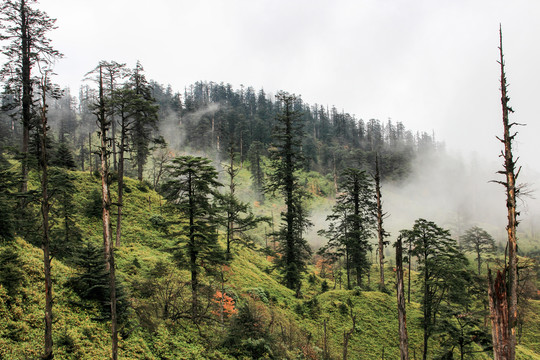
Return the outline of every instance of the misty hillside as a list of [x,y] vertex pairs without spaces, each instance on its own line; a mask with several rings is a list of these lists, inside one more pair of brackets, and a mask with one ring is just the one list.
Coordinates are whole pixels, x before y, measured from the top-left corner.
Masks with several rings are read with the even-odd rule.
[[[301,94],[209,81],[164,86],[147,74],[140,60],[132,67],[114,60],[101,60],[79,75],[85,83],[78,90],[56,85],[55,63],[64,57],[48,36],[58,25],[31,0],[5,0],[0,7],[0,270],[0,359],[353,359],[540,359],[540,236],[537,229],[540,210],[534,199],[534,183],[539,175],[521,163],[515,151],[521,140],[507,90],[502,29],[499,25],[499,85],[502,114],[499,155],[489,159],[448,150],[432,129],[410,129],[400,120],[365,118],[324,102],[306,103]],[[192,60],[201,61],[189,48],[181,46]],[[143,54],[154,54],[150,48],[137,47]],[[167,64],[168,72],[186,70]],[[417,116],[428,100],[420,100]],[[93,58],[80,47],[81,57]],[[171,65],[180,59],[162,58]],[[180,37],[173,44],[185,44]]]
[[[308,267],[308,275],[303,281],[301,298],[295,298],[294,292],[281,285],[278,273],[273,269],[272,258],[264,253],[265,239],[269,226],[254,233],[258,244],[251,249],[240,246],[234,247],[234,258],[217,277],[208,275],[202,281],[209,292],[204,301],[208,301],[208,320],[195,327],[184,311],[190,295],[186,288],[189,272],[179,267],[171,251],[178,241],[162,224],[174,217],[165,206],[165,201],[146,185],[126,178],[127,189],[123,243],[116,250],[117,276],[123,290],[119,357],[131,359],[161,359],[292,358],[341,358],[343,350],[343,334],[350,330],[354,315],[357,329],[348,344],[349,358],[356,359],[391,358],[398,358],[396,307],[394,290],[395,276],[390,266],[386,270],[389,293],[376,291],[377,266],[371,268],[371,283],[366,283],[362,289],[345,290],[345,279],[332,267],[327,267],[319,260]],[[76,286],[82,275],[90,276],[97,268],[87,268],[94,258],[101,259],[99,248],[103,241],[91,194],[99,190],[99,179],[92,174],[76,171],[71,172],[76,190],[75,197],[74,221],[84,240],[75,246],[77,256],[65,255],[53,260],[53,280],[55,305],[54,357],[64,359],[86,359],[107,358],[110,345],[107,317],[107,300],[91,295]],[[25,359],[39,356],[42,331],[42,270],[40,250],[28,241],[18,237],[2,245],[2,275],[10,274],[19,283],[5,286],[7,278],[3,277],[0,293],[2,315],[0,353],[4,359]],[[537,340],[540,323],[536,315],[540,309],[539,300],[529,300],[518,354],[523,359],[536,359],[540,353]],[[409,338],[412,353],[420,354],[422,340],[420,298],[413,271],[412,303],[407,307]],[[447,350],[449,339],[441,333],[433,340],[430,359]],[[253,196],[249,183],[249,172],[244,168],[238,176],[247,183],[239,191],[247,196]],[[320,177],[312,177],[307,184],[319,184],[322,190],[332,187],[331,181]],[[278,201],[269,201],[255,208],[258,213],[267,213],[276,208]],[[220,313],[219,290],[225,293],[231,304]],[[465,358],[488,359],[491,355],[481,352]],[[468,351],[480,351],[482,346],[472,343],[467,346]],[[325,204],[327,199],[316,196],[312,204]],[[326,325],[326,356],[324,342]]]

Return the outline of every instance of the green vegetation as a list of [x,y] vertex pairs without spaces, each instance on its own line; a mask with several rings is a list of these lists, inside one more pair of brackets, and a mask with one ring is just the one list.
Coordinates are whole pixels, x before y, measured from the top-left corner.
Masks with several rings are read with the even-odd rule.
[[[126,304],[121,316],[119,357],[127,359],[187,359],[280,358],[322,358],[325,351],[334,359],[339,359],[343,350],[343,334],[351,329],[350,304],[356,317],[356,330],[351,336],[348,347],[349,359],[366,359],[398,357],[397,312],[395,295],[376,291],[355,289],[349,290],[334,288],[334,279],[320,277],[320,267],[308,266],[309,275],[302,281],[303,298],[296,298],[294,292],[281,284],[279,275],[273,269],[272,257],[257,249],[238,247],[229,265],[223,267],[219,276],[200,275],[200,286],[213,291],[201,292],[208,304],[207,320],[195,327],[190,318],[182,317],[183,307],[190,302],[189,271],[177,268],[174,258],[176,243],[182,239],[164,225],[178,218],[164,206],[165,202],[155,191],[137,185],[139,181],[127,178],[123,245],[116,249],[117,274],[122,280]],[[99,188],[99,180],[89,173],[71,172],[77,190],[74,194],[74,220],[79,227],[84,241],[77,253],[79,261],[65,262],[53,258],[54,327],[53,332],[55,359],[85,359],[108,358],[110,350],[109,324],[103,302],[88,297],[74,285],[84,272],[85,253],[101,246],[102,237],[99,219],[87,215],[86,208],[92,191]],[[43,304],[41,251],[19,237],[14,242],[4,242],[1,249],[2,259],[18,257],[16,269],[6,260],[0,270],[0,279],[18,279],[15,286],[3,283],[0,287],[0,316],[6,320],[0,323],[0,357],[7,359],[23,359],[37,357],[42,343]],[[520,359],[538,359],[540,351],[538,340],[540,334],[539,301],[530,299],[518,353]],[[420,357],[422,352],[422,325],[421,292],[415,281],[417,273],[413,273],[412,303],[407,307],[410,353]],[[436,358],[444,353],[444,335],[434,335],[430,342],[429,358]],[[233,301],[233,310],[221,312],[219,298],[214,297],[219,289]],[[254,208],[257,212],[266,213],[275,208],[276,199]],[[100,279],[99,271],[89,273],[97,285],[106,288],[107,278]],[[471,354],[473,359],[489,359],[489,352]],[[265,236],[260,226],[253,234],[262,243]],[[387,267],[390,289],[395,280],[393,272]],[[249,171],[244,168],[238,173],[241,179],[249,177]],[[240,187],[239,193],[250,192],[248,183]],[[323,186],[329,181],[319,176],[318,180]],[[378,271],[374,265],[370,270],[375,277]],[[324,348],[324,326],[325,322],[327,343]],[[220,235],[220,244],[224,246],[224,234]],[[321,291],[324,282],[328,291]],[[473,345],[475,351],[481,350],[477,345]]]

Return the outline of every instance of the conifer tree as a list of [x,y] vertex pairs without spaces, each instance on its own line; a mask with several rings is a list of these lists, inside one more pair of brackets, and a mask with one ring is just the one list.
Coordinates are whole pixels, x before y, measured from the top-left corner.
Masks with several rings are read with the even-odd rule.
[[493,237],[483,229],[477,226],[474,226],[466,231],[462,238],[462,247],[464,251],[474,252],[476,254],[477,268],[479,277],[481,273],[482,254],[489,253],[493,253],[495,249],[495,243]]
[[303,233],[310,225],[303,201],[307,195],[298,182],[298,171],[303,167],[303,157],[301,148],[303,135],[303,126],[300,113],[294,109],[296,96],[281,91],[276,97],[281,107],[281,112],[278,116],[273,136],[273,144],[270,150],[271,168],[266,187],[266,191],[272,193],[279,192],[284,198],[286,209],[281,213],[282,225],[277,234],[279,241],[279,251],[281,255],[277,260],[276,265],[282,273],[284,282],[287,287],[296,291],[298,297],[300,293],[302,275],[306,270],[307,261],[312,253],[308,243],[303,237]]
[[40,157],[39,162],[41,186],[41,208],[42,222],[41,226],[42,230],[42,244],[44,268],[45,288],[45,314],[44,318],[45,322],[44,347],[44,351],[42,355],[42,359],[51,359],[54,357],[53,352],[52,328],[53,320],[52,308],[53,304],[52,291],[51,264],[52,259],[50,246],[51,242],[50,235],[50,212],[51,202],[49,189],[48,151],[47,146],[48,118],[47,111],[48,107],[47,102],[48,95],[53,94],[54,90],[49,79],[50,70],[45,70],[41,80],[40,86],[41,98],[39,113],[40,121],[40,126],[38,135],[40,144]]
[[191,156],[181,156],[174,159],[168,169],[169,178],[163,186],[163,190],[170,205],[189,222],[180,235],[186,235],[187,243],[181,246],[180,242],[175,255],[181,265],[187,267],[191,274],[192,307],[191,314],[192,321],[196,323],[200,322],[201,306],[199,301],[200,273],[204,270],[211,271],[213,266],[222,263],[222,253],[217,241],[218,237],[217,230],[218,222],[216,210],[213,199],[218,196],[217,189],[221,185],[217,180],[217,172],[209,159]]
[[350,274],[352,270],[356,274],[356,286],[362,286],[362,277],[369,269],[368,253],[371,247],[368,240],[373,233],[376,226],[376,204],[372,185],[366,173],[356,169],[349,168],[344,170],[341,176],[339,189],[340,193],[332,210],[332,214],[326,218],[330,223],[328,230],[319,232],[330,239],[325,249],[342,252],[345,257],[345,263],[347,274],[347,286],[351,288]]
[[39,85],[39,76],[34,76],[33,71],[38,63],[44,68],[51,64],[55,58],[62,57],[61,53],[54,49],[47,37],[47,33],[54,29],[56,20],[51,18],[44,12],[31,6],[38,2],[35,0],[5,0],[0,7],[0,39],[8,41],[8,44],[3,46],[2,53],[7,59],[0,71],[0,76],[5,82],[5,92],[13,96],[15,106],[18,110],[23,127],[23,133],[21,151],[21,192],[26,194],[28,177],[28,164],[30,137],[30,131],[36,127],[37,123],[33,118],[37,110],[33,101],[33,87]]
[[250,163],[250,167],[252,184],[252,188],[256,195],[259,202],[264,203],[264,172],[262,168],[263,144],[258,141],[252,141],[248,155]]
[[401,234],[405,237],[407,242],[412,244],[412,255],[417,257],[420,272],[419,281],[421,285],[422,293],[421,303],[423,312],[422,323],[424,335],[423,348],[423,360],[428,359],[428,346],[429,340],[435,332],[441,309],[441,305],[448,293],[463,290],[460,278],[462,274],[461,270],[467,265],[467,260],[457,247],[456,241],[450,238],[450,232],[425,219],[418,219],[411,230],[402,230]]
[[138,96],[143,100],[136,109],[134,116],[133,128],[131,134],[132,148],[134,152],[137,170],[137,177],[140,182],[143,178],[143,169],[150,151],[150,144],[152,140],[152,131],[157,128],[158,116],[158,108],[152,95],[152,90],[143,73],[144,69],[138,61],[130,79],[130,85]]
[[110,178],[109,168],[110,144],[109,132],[110,128],[110,121],[107,117],[108,106],[108,102],[106,98],[104,84],[104,68],[109,64],[101,62],[90,74],[94,73],[98,84],[98,97],[93,106],[94,113],[97,118],[97,123],[99,127],[100,149],[100,157],[101,165],[100,169],[101,181],[102,215],[105,267],[109,274],[109,286],[111,317],[111,338],[112,340],[111,353],[113,360],[117,360],[118,344],[117,317],[116,304],[117,306],[116,291],[116,280],[114,258],[114,245],[112,244],[111,205],[112,205],[109,186]]
[[226,260],[230,260],[231,256],[231,244],[239,242],[249,246],[253,245],[253,241],[247,232],[257,227],[260,222],[270,220],[270,218],[262,217],[256,217],[252,212],[248,204],[239,200],[235,193],[236,186],[237,184],[235,178],[237,176],[239,169],[235,167],[235,158],[234,145],[232,142],[229,147],[229,164],[226,168],[226,172],[229,177],[229,191],[221,196],[221,202],[226,217],[225,221],[226,229]]
[[61,141],[59,144],[55,154],[51,161],[51,165],[54,166],[71,170],[75,170],[76,166],[73,156],[68,146],[65,141]]

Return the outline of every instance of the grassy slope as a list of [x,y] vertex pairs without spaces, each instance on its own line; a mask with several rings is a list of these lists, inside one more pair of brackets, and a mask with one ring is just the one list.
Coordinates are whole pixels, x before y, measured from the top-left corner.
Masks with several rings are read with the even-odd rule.
[[[236,247],[236,255],[227,273],[227,287],[233,289],[241,300],[251,296],[262,310],[276,319],[274,332],[289,334],[288,338],[294,338],[296,343],[306,343],[295,354],[288,352],[291,358],[301,355],[320,357],[323,346],[323,321],[327,321],[328,347],[333,358],[341,358],[344,331],[349,330],[352,322],[345,305],[350,298],[357,321],[357,332],[353,334],[349,348],[349,359],[379,359],[384,351],[386,359],[398,358],[395,296],[377,292],[362,292],[355,295],[350,291],[335,290],[320,294],[320,279],[304,284],[305,300],[294,299],[293,292],[281,285],[276,271],[271,271],[272,263],[258,252]],[[22,257],[25,282],[21,295],[10,308],[6,304],[8,297],[0,286],[0,317],[6,321],[0,321],[0,359],[24,359],[38,357],[42,347],[44,298],[43,294],[41,250],[30,245],[19,238],[16,245]],[[133,288],[158,261],[172,262],[169,250],[176,240],[165,236],[150,224],[150,216],[160,213],[160,199],[157,194],[144,188],[139,188],[136,181],[127,178],[127,184],[131,191],[126,196],[123,244],[117,251],[118,274],[128,283],[128,289]],[[54,325],[55,359],[104,359],[108,357],[110,345],[107,323],[96,321],[98,310],[78,307],[79,298],[64,284],[75,270],[53,259]],[[151,335],[137,327],[127,339],[121,339],[120,358],[135,359],[226,359],[228,355],[218,350],[209,350],[208,341],[201,338],[197,330],[186,324],[181,331],[174,331],[162,322]],[[521,359],[538,359],[540,352],[539,338],[540,328],[540,302],[532,302],[530,313],[524,326],[520,355]],[[411,346],[419,357],[422,341],[419,304],[413,302],[408,308],[408,326]],[[81,214],[92,189],[99,188],[98,180],[87,173],[76,173],[78,192],[75,199]],[[90,219],[79,213],[77,220],[86,239],[97,244],[102,242],[100,219]],[[268,295],[268,302],[254,296],[255,289]],[[261,211],[278,207],[276,201],[269,201]],[[180,271],[177,275],[187,281],[187,273]],[[391,272],[386,279],[392,281]]]

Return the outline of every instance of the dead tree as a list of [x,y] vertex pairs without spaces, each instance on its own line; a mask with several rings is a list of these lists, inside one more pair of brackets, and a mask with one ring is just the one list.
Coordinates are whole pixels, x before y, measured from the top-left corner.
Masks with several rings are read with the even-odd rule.
[[[500,26],[500,43],[499,47],[500,61],[499,59],[500,69],[501,99],[503,119],[503,129],[504,133],[503,138],[496,137],[504,145],[504,149],[501,153],[500,157],[504,159],[503,170],[498,172],[506,177],[505,181],[495,181],[505,187],[507,197],[506,201],[508,222],[507,228],[509,257],[508,270],[508,320],[502,319],[492,318],[492,324],[506,324],[508,334],[507,357],[500,358],[515,360],[516,338],[517,306],[517,291],[518,285],[517,262],[517,248],[516,229],[518,224],[517,217],[519,214],[516,210],[516,198],[519,190],[515,184],[521,168],[516,171],[516,160],[513,159],[512,148],[512,143],[518,132],[512,133],[512,127],[520,124],[513,122],[509,123],[509,113],[514,111],[508,104],[509,98],[507,92],[507,83],[504,68],[504,62],[502,42],[502,30]],[[503,347],[503,345],[495,343],[496,338],[493,338],[494,345],[494,349]],[[490,308],[490,313],[497,315],[502,315]]]
[[397,292],[398,320],[399,324],[399,337],[400,359],[403,360],[409,360],[408,349],[408,336],[406,324],[406,312],[405,301],[404,286],[403,273],[402,250],[402,239],[401,235],[397,238],[396,247],[396,270],[397,284],[396,282]]
[[382,198],[380,180],[379,164],[378,155],[376,155],[376,169],[374,178],[375,182],[376,197],[377,207],[377,220],[378,228],[377,226],[378,242],[378,253],[379,257],[380,277],[379,289],[382,291],[385,289],[384,270],[384,246],[388,243],[383,240],[388,235],[385,231],[383,227],[383,219],[385,215],[382,209]]
[[492,270],[488,269],[488,291],[490,314],[492,326],[493,356],[494,360],[506,360],[510,359],[510,346],[508,316],[508,307],[505,276],[505,269],[502,273],[498,271],[495,281],[493,281],[491,271]]

